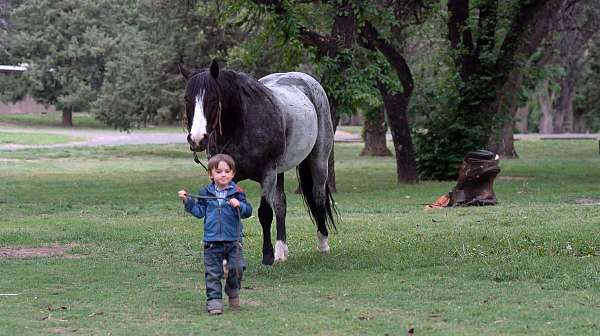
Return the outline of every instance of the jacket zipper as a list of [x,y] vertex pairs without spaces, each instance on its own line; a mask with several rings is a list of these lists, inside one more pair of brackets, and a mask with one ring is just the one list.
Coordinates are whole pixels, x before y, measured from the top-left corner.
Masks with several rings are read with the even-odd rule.
[[223,227],[222,220],[221,215],[222,217],[221,210],[221,206],[219,203],[218,208],[219,215],[218,216],[219,220],[220,236],[220,240],[223,240]]

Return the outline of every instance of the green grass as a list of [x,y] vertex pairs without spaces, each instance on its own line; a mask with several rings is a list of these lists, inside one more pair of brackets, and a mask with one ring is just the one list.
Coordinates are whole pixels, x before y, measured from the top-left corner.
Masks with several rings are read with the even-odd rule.
[[0,132],[0,145],[14,144],[23,145],[44,145],[66,143],[81,140],[80,138],[62,135],[35,133]]
[[[39,114],[27,114],[5,115],[0,115],[0,122],[16,126],[37,127],[61,127],[62,121],[62,112],[51,112],[53,113]],[[89,114],[85,113],[73,113],[73,125],[78,128],[93,128],[97,129],[108,128],[106,126]]]
[[[64,128],[62,124],[62,113],[60,111],[44,114],[28,114],[6,115],[0,115],[0,124],[5,124],[10,126],[27,127],[25,128],[36,127]],[[113,128],[106,125],[94,118],[94,116],[88,113],[74,113],[72,117],[73,119],[73,127],[68,129],[101,129],[112,130]],[[178,125],[168,126],[158,126],[152,125],[145,128],[139,128],[133,129],[130,131],[141,132],[181,132],[182,127]]]
[[[422,206],[452,188],[454,182],[423,182],[417,185],[396,185],[394,159],[358,157],[361,144],[340,144],[336,146],[338,189],[335,198],[343,220],[331,237],[331,255],[323,256],[316,252],[315,231],[295,190],[295,173],[287,173],[289,262],[271,267],[260,265],[262,233],[256,216],[246,220],[245,254],[249,268],[245,272],[241,311],[210,318],[205,312],[200,222],[184,213],[175,193],[182,187],[192,191],[208,180],[183,146],[140,146],[67,149],[34,149],[0,154],[0,247],[69,244],[74,258],[57,257],[18,259],[0,258],[0,294],[19,294],[0,297],[0,335],[22,334],[203,335],[219,333],[253,335],[402,335],[413,326],[417,335],[593,335],[600,331],[600,208],[574,204],[577,197],[600,197],[600,159],[595,141],[521,141],[516,143],[521,159],[501,161],[502,172],[494,185],[500,204],[494,207],[456,208],[425,212]],[[257,211],[259,189],[255,182],[241,182]]]

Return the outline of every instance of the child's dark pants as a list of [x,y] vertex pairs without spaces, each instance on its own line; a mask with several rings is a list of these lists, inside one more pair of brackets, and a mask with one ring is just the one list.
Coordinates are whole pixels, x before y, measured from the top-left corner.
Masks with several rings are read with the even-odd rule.
[[237,241],[226,241],[222,242],[204,242],[205,279],[207,300],[207,310],[222,309],[222,285],[221,280],[223,276],[223,259],[227,260],[227,266],[229,270],[228,276],[225,283],[225,293],[231,298],[238,297],[243,273],[243,255],[241,243]]

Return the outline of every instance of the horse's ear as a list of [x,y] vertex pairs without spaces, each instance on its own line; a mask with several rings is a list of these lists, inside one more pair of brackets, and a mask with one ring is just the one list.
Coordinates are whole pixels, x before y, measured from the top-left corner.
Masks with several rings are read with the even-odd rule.
[[185,81],[187,81],[189,77],[189,71],[183,67],[184,66],[180,63],[177,64],[177,65],[180,72],[183,77],[184,77]]
[[216,60],[217,59],[213,59],[210,66],[210,73],[213,77],[213,78],[217,79],[219,74],[219,66]]

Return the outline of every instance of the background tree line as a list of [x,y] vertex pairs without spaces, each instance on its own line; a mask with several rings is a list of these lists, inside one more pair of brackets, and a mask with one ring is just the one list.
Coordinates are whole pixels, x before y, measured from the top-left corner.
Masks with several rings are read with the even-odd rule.
[[361,114],[364,119],[365,155],[390,155],[385,139],[387,127],[392,135],[398,182],[413,183],[421,179],[454,179],[465,153],[471,150],[489,148],[508,157],[517,156],[512,143],[513,130],[547,132],[598,131],[600,127],[599,92],[600,68],[599,3],[591,0],[447,0],[380,0],[374,1],[328,0],[231,0],[227,1],[105,0],[1,0],[0,5],[0,64],[27,64],[28,70],[21,74],[0,75],[0,99],[13,102],[28,94],[41,103],[53,105],[63,113],[63,124],[71,125],[73,112],[90,112],[108,125],[125,130],[153,123],[177,123],[181,120],[183,83],[177,71],[178,62],[196,68],[205,67],[213,57],[226,63],[225,67],[246,72],[257,78],[271,72],[300,70],[311,74],[321,81],[330,97],[336,127],[341,115]]

